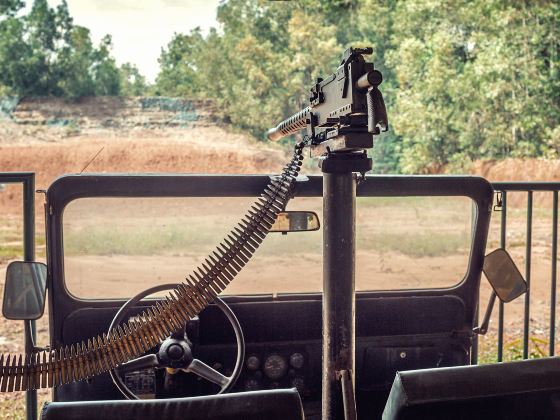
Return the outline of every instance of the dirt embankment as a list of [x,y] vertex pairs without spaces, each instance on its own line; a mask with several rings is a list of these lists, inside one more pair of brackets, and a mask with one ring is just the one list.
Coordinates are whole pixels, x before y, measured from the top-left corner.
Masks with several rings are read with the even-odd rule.
[[[23,99],[0,123],[0,172],[36,172],[36,188],[47,188],[53,180],[65,173],[144,172],[189,173],[278,173],[286,159],[286,152],[275,145],[259,143],[247,135],[232,132],[230,128],[220,123],[212,104],[206,101],[192,101],[169,98],[103,98],[86,98],[72,104],[56,99]],[[0,194],[0,208],[10,207],[9,202],[20,203],[20,196],[11,190],[9,194]]]
[[476,162],[472,165],[471,172],[473,174],[479,175],[493,182],[504,181],[560,181],[560,160],[530,159],[516,159],[512,158],[499,161],[482,161]]

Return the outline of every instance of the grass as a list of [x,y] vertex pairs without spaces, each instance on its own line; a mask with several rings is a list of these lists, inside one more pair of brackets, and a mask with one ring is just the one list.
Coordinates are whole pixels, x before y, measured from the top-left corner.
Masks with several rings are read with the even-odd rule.
[[364,237],[359,238],[358,243],[358,249],[371,250],[379,252],[397,252],[408,256],[417,258],[426,257],[440,257],[454,254],[462,250],[468,253],[468,241],[466,241],[464,236],[456,233],[436,232],[402,233],[396,234],[387,231],[370,234]]
[[3,262],[18,258],[18,257],[22,258],[21,257],[23,254],[23,249],[21,245],[8,245],[4,246],[0,246],[0,262]]
[[110,255],[114,254],[127,255],[151,255],[164,252],[183,251],[190,251],[195,252],[210,241],[215,235],[214,230],[207,226],[178,224],[174,225],[160,226],[146,225],[142,226],[126,227],[105,224],[101,226],[93,225],[77,230],[71,230],[65,233],[65,255]]
[[[142,225],[124,227],[117,224],[92,225],[79,229],[68,229],[65,233],[65,253],[70,256],[85,255],[156,255],[164,253],[198,253],[222,240],[229,229],[224,226],[217,226],[209,221],[193,224],[168,224],[164,226]],[[423,229],[417,232],[403,232],[393,233],[389,226],[386,230],[371,232],[358,236],[358,249],[379,252],[398,252],[411,257],[436,257],[450,255],[468,249],[469,239],[465,232],[438,232],[431,229]],[[321,232],[302,232],[285,235],[271,234],[263,244],[261,255],[284,255],[304,252],[321,253]]]
[[12,398],[8,399],[0,400],[0,419],[7,420],[21,420],[25,419],[25,403],[23,398]]
[[[23,420],[26,418],[25,413],[26,413],[24,392],[18,392],[14,393],[5,393],[0,396],[0,420]],[[52,400],[51,393],[47,390],[38,390],[38,414],[40,414],[44,403]]]
[[[479,357],[478,364],[485,364],[496,363],[498,359],[498,355],[496,341],[496,337],[489,336],[484,340],[479,340]],[[516,361],[523,360],[523,342],[522,338],[517,338],[503,343],[503,361]],[[543,339],[538,336],[529,336],[529,349],[528,358],[531,359],[543,358],[548,356],[548,340]]]
[[[23,244],[22,235],[23,235],[21,226],[7,222],[4,226],[0,226],[0,263],[19,258],[23,258]],[[36,235],[35,239],[36,253],[38,258],[44,257],[45,253],[45,239],[44,235]]]

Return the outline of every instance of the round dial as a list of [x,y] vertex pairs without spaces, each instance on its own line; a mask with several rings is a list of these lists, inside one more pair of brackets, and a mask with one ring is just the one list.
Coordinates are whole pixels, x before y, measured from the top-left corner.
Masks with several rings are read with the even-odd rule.
[[273,354],[268,356],[264,363],[264,372],[267,377],[272,380],[278,380],[285,376],[288,368],[288,364],[285,358],[277,354]]
[[259,368],[260,362],[259,358],[257,356],[253,355],[251,356],[249,356],[246,361],[246,365],[249,370],[256,370]]
[[293,353],[290,357],[290,365],[295,368],[298,369],[302,368],[304,364],[305,360],[304,356],[300,353]]

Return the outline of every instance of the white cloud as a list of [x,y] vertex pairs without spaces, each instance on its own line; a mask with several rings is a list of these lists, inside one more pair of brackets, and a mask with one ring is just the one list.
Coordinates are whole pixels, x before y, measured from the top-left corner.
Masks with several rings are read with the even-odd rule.
[[[114,48],[113,53],[119,64],[130,62],[136,64],[149,81],[153,81],[157,74],[159,66],[157,60],[160,54],[161,48],[166,46],[176,32],[185,33],[198,26],[205,30],[216,25],[216,10],[220,0],[67,0],[70,12],[76,24],[88,27],[91,31],[94,42],[98,42],[106,33],[112,36]],[[59,4],[61,0],[48,0],[52,6]]]

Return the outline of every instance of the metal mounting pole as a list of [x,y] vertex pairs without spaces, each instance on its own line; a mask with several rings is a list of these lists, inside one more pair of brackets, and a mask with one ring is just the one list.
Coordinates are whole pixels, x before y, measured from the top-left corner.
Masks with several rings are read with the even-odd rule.
[[[24,209],[24,261],[35,261],[35,178],[33,173],[26,178],[23,185]],[[35,341],[36,341],[36,322],[33,320],[29,321],[24,321],[25,343],[25,354],[32,354]],[[37,394],[36,390],[26,391],[26,416],[27,420],[36,420],[38,411]]]
[[[352,172],[365,172],[371,168],[371,160],[364,154],[353,154],[331,155],[320,163],[323,174],[323,340],[322,399],[322,420],[340,419],[355,416],[355,402],[353,396],[355,377],[355,222],[356,175]],[[346,375],[346,386],[344,390],[342,380]]]

